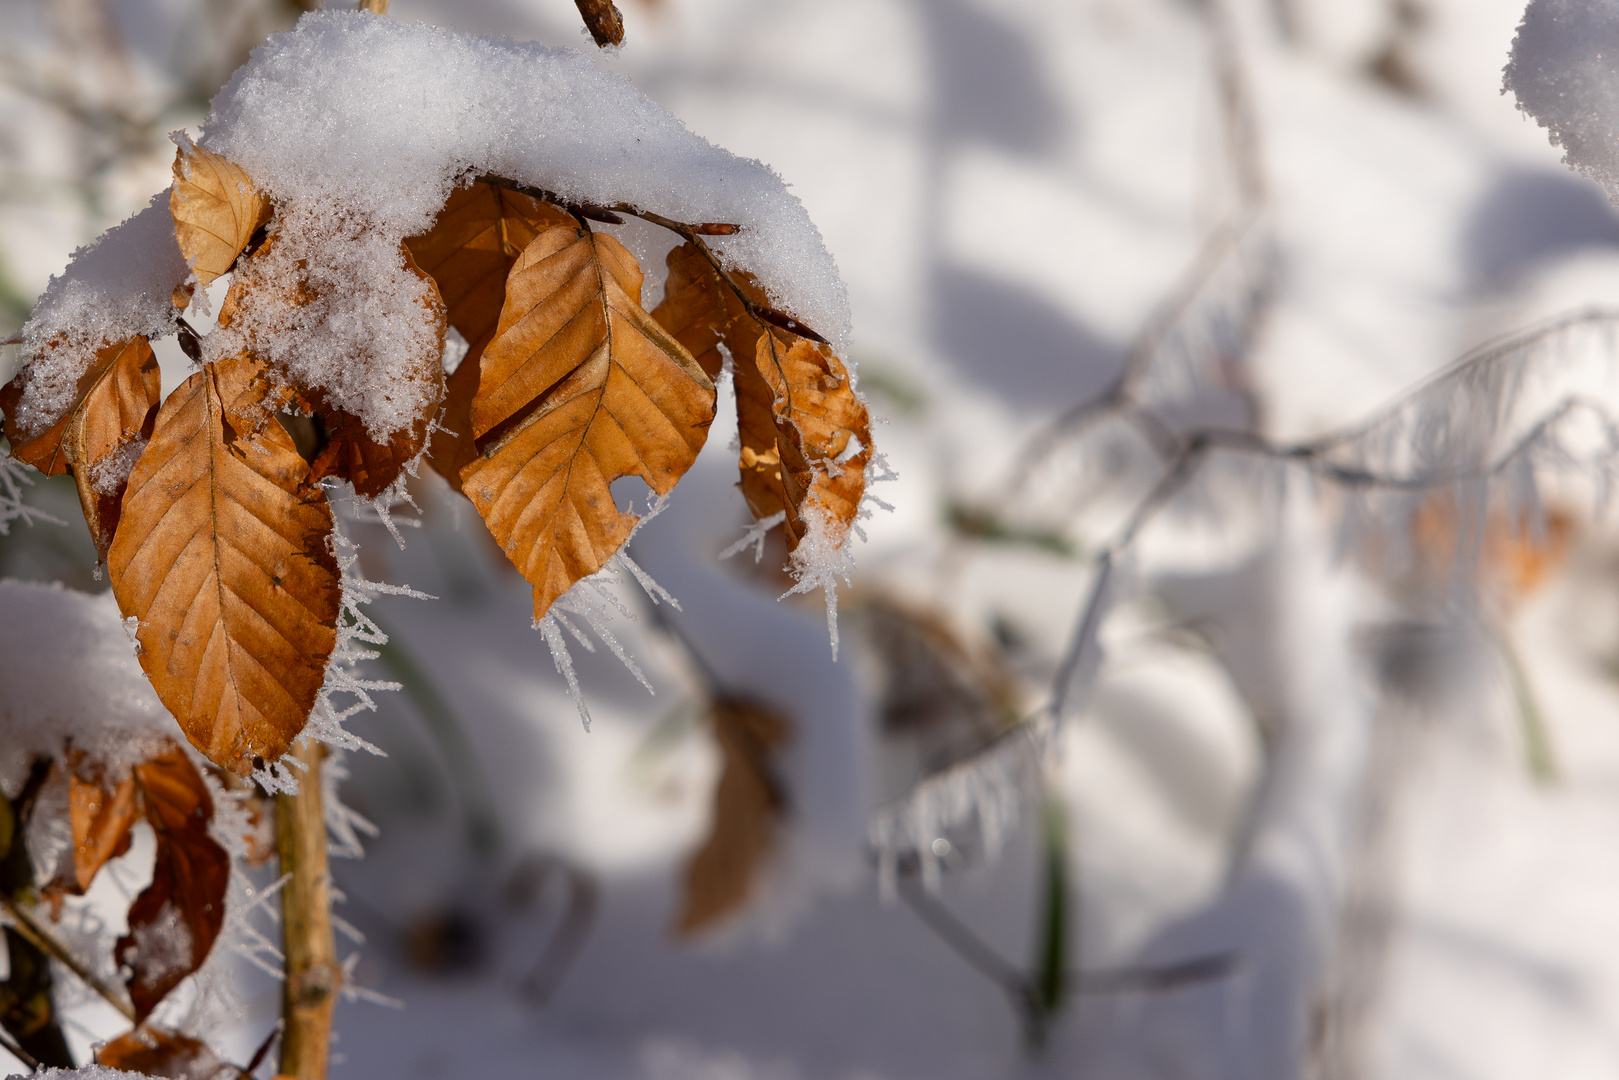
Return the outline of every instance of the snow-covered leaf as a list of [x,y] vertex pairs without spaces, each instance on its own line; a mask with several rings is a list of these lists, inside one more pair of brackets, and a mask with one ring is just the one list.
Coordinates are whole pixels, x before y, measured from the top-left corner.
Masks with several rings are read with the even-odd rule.
[[145,337],[138,336],[100,349],[95,361],[80,379],[75,403],[58,423],[31,439],[22,439],[12,419],[22,391],[14,382],[0,392],[0,406],[5,412],[14,455],[50,476],[72,471],[77,484],[82,509],[100,558],[105,559],[118,523],[125,482],[135,456],[150,433],[160,399],[160,377],[155,357]]

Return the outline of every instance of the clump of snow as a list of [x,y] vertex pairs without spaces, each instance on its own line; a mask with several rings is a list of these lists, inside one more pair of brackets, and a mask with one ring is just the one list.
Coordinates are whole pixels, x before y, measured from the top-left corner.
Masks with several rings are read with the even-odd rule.
[[132,928],[136,952],[141,959],[140,977],[148,986],[157,986],[174,973],[192,969],[195,945],[189,926],[182,917],[179,909],[171,900],[162,905],[158,918],[150,923]]
[[1521,108],[1548,130],[1552,143],[1565,149],[1565,164],[1603,185],[1611,199],[1619,199],[1619,8],[1607,0],[1531,0],[1520,25],[1505,74],[1505,88],[1515,95]]
[[407,268],[399,245],[404,236],[339,203],[323,200],[284,202],[273,225],[273,241],[238,269],[239,285],[253,299],[239,307],[232,322],[204,339],[204,360],[214,362],[249,353],[269,362],[273,370],[305,386],[322,391],[328,403],[362,420],[372,438],[380,442],[412,426],[433,401],[442,349],[437,337],[441,307],[430,283]]
[[79,750],[119,773],[156,752],[169,739],[179,740],[179,727],[160,703],[145,676],[110,592],[94,596],[55,586],[0,579],[0,688],[0,784],[13,794],[35,756],[57,757],[67,739]]
[[173,290],[187,279],[191,271],[179,252],[166,189],[155,196],[147,208],[104,234],[97,243],[77,250],[64,274],[53,277],[23,328],[21,346],[23,395],[17,407],[16,422],[25,440],[46,429],[70,408],[78,381],[103,346],[138,335],[157,337],[174,331],[176,313],[172,303]]
[[302,17],[294,31],[269,38],[215,99],[201,142],[240,165],[282,205],[351,207],[397,240],[427,229],[452,188],[468,176],[492,174],[557,193],[567,200],[605,204],[624,201],[682,222],[734,222],[742,232],[708,241],[729,260],[755,274],[775,302],[840,346],[848,336],[849,316],[844,286],[813,222],[779,177],[759,162],[740,159],[702,139],[624,79],[602,72],[581,52],[467,35],[358,12],[313,12]]

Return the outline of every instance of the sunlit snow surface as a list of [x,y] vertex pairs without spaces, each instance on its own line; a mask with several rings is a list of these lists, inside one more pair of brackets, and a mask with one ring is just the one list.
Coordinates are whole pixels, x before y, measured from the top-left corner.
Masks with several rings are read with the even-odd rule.
[[[717,559],[745,522],[722,422],[668,509],[637,538],[634,557],[683,603],[673,615],[726,687],[788,710],[797,730],[781,769],[793,806],[789,839],[757,909],[710,944],[669,939],[683,861],[705,830],[717,753],[681,714],[696,677],[644,608],[624,639],[659,692],[652,700],[610,656],[576,656],[595,722],[587,736],[528,618],[526,588],[491,555],[471,510],[434,496],[402,555],[379,528],[353,524],[368,578],[412,584],[442,601],[380,600],[371,608],[467,725],[482,772],[469,786],[499,807],[504,854],[480,859],[465,839],[462,797],[414,703],[398,694],[350,724],[391,756],[358,762],[346,796],[385,830],[362,861],[337,865],[346,916],[370,934],[356,979],[408,1002],[402,1013],[344,1004],[336,1076],[548,1076],[661,1080],[970,1080],[1006,1076],[1283,1078],[1303,1072],[1409,1078],[1605,1077],[1619,1071],[1618,709],[1607,669],[1619,649],[1614,561],[1599,535],[1581,539],[1563,576],[1517,608],[1510,623],[1556,748],[1558,783],[1535,785],[1499,666],[1463,668],[1438,715],[1418,721],[1420,696],[1380,695],[1372,670],[1423,649],[1444,653],[1402,606],[1330,559],[1340,537],[1302,500],[1234,548],[1155,531],[1134,570],[1147,595],[1121,606],[1102,634],[1108,661],[1087,711],[1050,758],[1051,784],[1067,802],[1079,923],[1069,964],[1088,969],[1238,950],[1239,970],[1219,983],[1078,998],[1058,1019],[1042,1058],[1028,1059],[1006,998],[899,906],[884,906],[865,846],[868,814],[893,793],[872,736],[874,703],[853,616],[842,663],[829,661],[820,612],[774,603],[782,587]],[[787,179],[849,283],[851,354],[885,424],[874,433],[899,472],[855,580],[937,602],[969,625],[1010,627],[1029,684],[1048,676],[1091,581],[1083,564],[1024,546],[947,553],[942,504],[995,488],[1030,428],[1105,384],[1230,197],[1206,38],[1194,6],[1163,0],[835,0],[820,3],[666,0],[625,4],[628,46],[617,56],[553,61],[586,81],[591,67],[626,76],[695,132]],[[1619,225],[1598,187],[1567,172],[1543,132],[1498,90],[1523,6],[1510,0],[1430,0],[1415,31],[1379,0],[1231,4],[1254,99],[1268,191],[1262,227],[1275,254],[1272,305],[1248,361],[1263,427],[1279,438],[1308,437],[1353,422],[1482,340],[1552,314],[1619,297]],[[1010,961],[1032,962],[1040,898],[1039,847],[1027,814],[994,864],[943,875],[944,899]],[[559,922],[568,887],[555,873],[524,903],[504,890],[524,866],[568,865],[597,886],[596,920],[572,966],[544,1005],[520,994]],[[568,4],[395,2],[391,17],[586,48]],[[32,294],[81,236],[39,253],[47,227],[0,223]],[[452,926],[475,928],[482,963],[412,964],[413,943],[456,940]],[[241,1061],[272,1022],[277,988],[257,983],[231,1049]],[[132,1],[118,8],[140,31],[154,69],[169,63],[162,26]],[[1415,82],[1404,92],[1374,70],[1394,42]],[[633,225],[618,232],[654,266],[667,243]]]

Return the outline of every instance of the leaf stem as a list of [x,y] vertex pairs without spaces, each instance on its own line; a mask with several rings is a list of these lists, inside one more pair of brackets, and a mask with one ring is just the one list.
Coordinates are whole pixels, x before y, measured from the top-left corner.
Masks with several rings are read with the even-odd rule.
[[342,978],[331,921],[331,893],[320,769],[325,747],[311,741],[294,748],[290,754],[307,766],[299,778],[299,793],[276,795],[276,844],[282,872],[291,876],[282,892],[284,972],[283,1003],[284,1029],[280,1052],[279,1073],[302,1080],[325,1080],[328,1069],[332,1016]]
[[718,257],[703,239],[703,235],[731,235],[740,230],[738,226],[714,223],[688,224],[621,202],[608,205],[569,202],[553,192],[497,176],[485,174],[476,177],[476,181],[518,192],[561,207],[577,217],[612,224],[623,223],[616,214],[627,214],[674,232],[693,245],[723,282],[737,298],[749,316],[758,321],[823,344],[829,344],[824,337],[803,323],[781,312],[753,300],[724,267]]
[[136,1020],[134,1009],[123,997],[91,972],[63,946],[53,938],[43,925],[38,922],[29,911],[10,896],[0,893],[0,904],[13,919],[15,930],[37,948],[61,963],[90,988],[94,990],[133,1024]]

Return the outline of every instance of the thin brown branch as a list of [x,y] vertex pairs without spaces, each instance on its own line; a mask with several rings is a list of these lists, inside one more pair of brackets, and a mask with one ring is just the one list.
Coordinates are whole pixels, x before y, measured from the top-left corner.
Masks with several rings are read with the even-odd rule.
[[579,12],[596,45],[601,48],[623,45],[624,31],[622,17],[612,0],[575,0]]
[[279,1073],[303,1080],[325,1080],[329,1059],[332,1016],[342,979],[331,921],[331,892],[322,793],[321,763],[325,748],[311,741],[290,751],[304,766],[297,795],[276,795],[276,844],[282,872],[292,876],[282,891],[284,971],[282,1037]]
[[0,1048],[10,1054],[26,1068],[35,1073],[41,1069],[41,1063],[20,1046],[4,1029],[0,1027]]
[[9,896],[0,892],[0,903],[12,918],[17,932],[36,947],[65,966],[86,985],[96,992],[132,1023],[136,1022],[135,1011],[126,998],[100,979],[53,937],[47,929],[24,907]]

